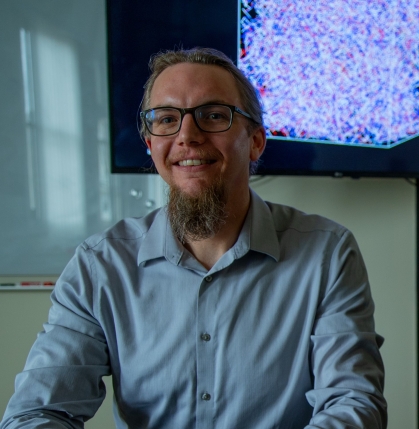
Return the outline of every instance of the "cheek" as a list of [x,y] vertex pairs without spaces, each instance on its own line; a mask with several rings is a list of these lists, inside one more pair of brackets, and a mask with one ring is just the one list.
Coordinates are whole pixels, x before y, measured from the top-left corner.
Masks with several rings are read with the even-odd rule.
[[228,150],[228,155],[231,161],[240,164],[244,164],[247,168],[247,164],[251,161],[251,152],[249,142],[247,135],[241,138],[236,140],[233,145],[231,145],[229,152]]
[[166,145],[165,145],[161,142],[156,141],[152,140],[148,145],[151,155],[153,161],[156,166],[164,166],[166,157],[167,155],[167,150]]

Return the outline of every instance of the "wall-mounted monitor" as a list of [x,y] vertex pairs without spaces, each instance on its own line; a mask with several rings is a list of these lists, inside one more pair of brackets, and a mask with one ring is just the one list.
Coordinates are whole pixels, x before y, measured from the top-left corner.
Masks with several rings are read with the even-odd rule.
[[268,143],[257,174],[415,177],[419,177],[419,25],[419,3],[388,0],[369,2],[336,0],[332,2],[318,2],[311,0],[214,0],[210,2],[156,0],[152,2],[125,0],[107,0],[112,172],[150,173],[152,164],[145,145],[138,134],[136,118],[145,82],[149,74],[148,62],[151,55],[162,50],[200,46],[217,48],[230,56],[259,91],[265,112],[264,120],[268,136]]

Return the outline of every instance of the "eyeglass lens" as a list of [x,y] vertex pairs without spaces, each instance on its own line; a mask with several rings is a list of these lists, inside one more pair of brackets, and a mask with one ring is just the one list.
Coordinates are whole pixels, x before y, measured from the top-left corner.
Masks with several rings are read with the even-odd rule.
[[[232,113],[229,107],[221,105],[204,105],[195,109],[195,118],[198,125],[201,130],[209,132],[220,132],[228,130],[231,124],[232,118]],[[168,135],[173,134],[179,131],[181,124],[182,116],[180,111],[174,108],[164,108],[159,108],[153,109],[147,113],[145,119],[150,132],[157,135]]]

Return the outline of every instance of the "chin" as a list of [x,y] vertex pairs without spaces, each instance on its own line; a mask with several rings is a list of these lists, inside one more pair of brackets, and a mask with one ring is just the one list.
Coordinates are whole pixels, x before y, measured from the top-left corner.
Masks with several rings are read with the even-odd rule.
[[204,190],[213,186],[216,182],[216,180],[211,180],[207,178],[203,179],[204,178],[193,178],[173,183],[173,185],[183,192],[187,194],[193,195],[194,194],[198,194]]
[[200,186],[195,186],[179,187],[180,191],[184,194],[192,198],[200,196],[204,190],[208,188],[210,186],[207,184],[203,184]]

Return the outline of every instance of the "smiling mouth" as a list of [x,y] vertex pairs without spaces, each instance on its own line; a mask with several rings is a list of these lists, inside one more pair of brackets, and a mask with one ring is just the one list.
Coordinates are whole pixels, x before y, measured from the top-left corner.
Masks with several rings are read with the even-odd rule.
[[214,163],[215,161],[210,160],[198,159],[188,159],[180,161],[177,163],[181,166],[197,166],[201,165]]

